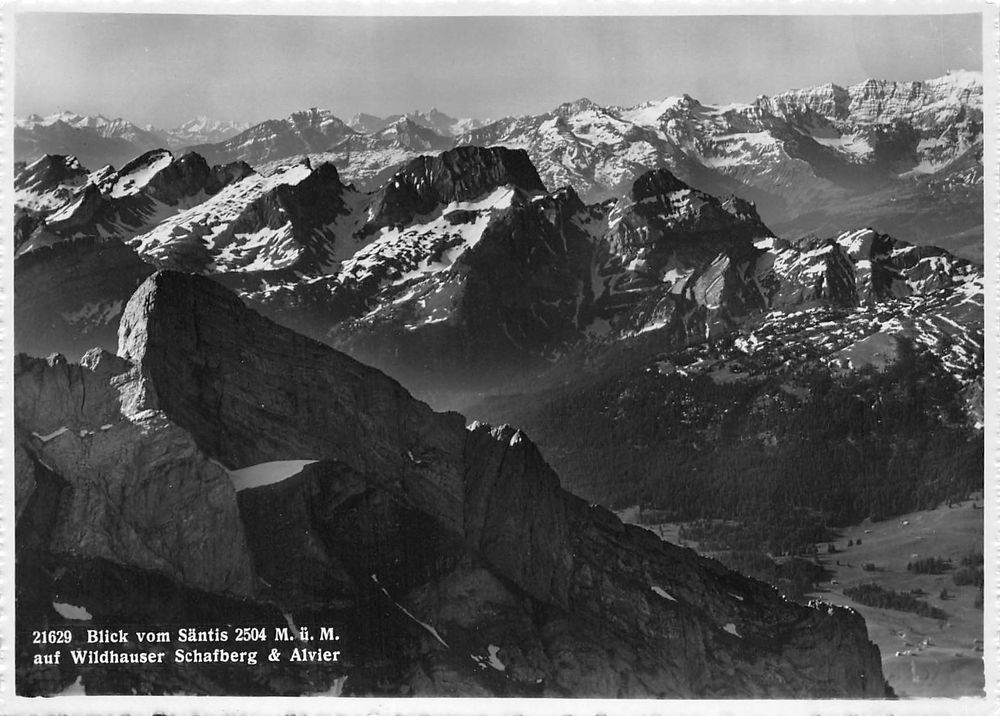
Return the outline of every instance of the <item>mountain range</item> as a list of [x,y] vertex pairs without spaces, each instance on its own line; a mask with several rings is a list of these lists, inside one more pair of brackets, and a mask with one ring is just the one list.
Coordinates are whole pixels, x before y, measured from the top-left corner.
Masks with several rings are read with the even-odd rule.
[[[193,152],[178,158],[165,151],[149,152],[117,172],[90,176],[73,160],[41,159],[20,173],[17,184],[25,203],[69,195],[60,208],[22,214],[17,227],[16,287],[26,328],[18,333],[18,347],[33,353],[77,352],[103,334],[102,347],[110,346],[119,310],[140,279],[159,266],[214,276],[268,316],[381,367],[429,397],[448,386],[457,391],[492,390],[541,372],[550,374],[623,345],[678,347],[724,335],[763,315],[826,305],[841,309],[932,300],[947,291],[958,315],[969,300],[981,322],[982,269],[941,249],[911,245],[871,229],[795,241],[778,238],[749,203],[733,196],[723,200],[691,187],[664,169],[647,170],[619,198],[587,205],[570,186],[550,193],[524,150],[462,147],[412,160],[375,192],[365,193],[343,183],[335,166],[296,160],[262,175],[241,163],[212,167]],[[941,321],[916,329],[908,319],[895,328],[928,344],[968,323]],[[93,261],[98,252],[120,256],[115,272],[70,270]],[[68,293],[54,272],[78,287]]]
[[[344,180],[363,190],[374,190],[396,169],[419,154],[468,144],[526,149],[547,187],[573,186],[585,201],[599,201],[622,192],[644,170],[662,167],[698,189],[718,195],[734,193],[755,203],[764,219],[784,236],[831,232],[846,224],[863,224],[922,243],[940,245],[973,260],[982,260],[982,74],[957,70],[945,76],[921,82],[870,80],[844,88],[833,84],[759,97],[750,104],[706,105],[687,95],[642,103],[633,107],[601,106],[585,98],[565,103],[546,113],[488,121],[456,119],[434,109],[380,118],[359,113],[346,123],[329,110],[310,109],[280,120],[269,120],[237,133],[235,126],[212,128],[220,134],[182,143],[212,163],[247,162],[255,166],[304,154],[336,164]],[[43,153],[72,154],[88,165],[117,164],[155,146],[180,147],[174,140],[149,143],[156,136],[123,121],[81,118],[47,125],[23,121],[16,131],[15,158],[28,161]],[[103,154],[92,146],[77,151],[56,127],[73,129],[86,123],[108,126],[109,142],[141,137],[123,157],[118,144]]]

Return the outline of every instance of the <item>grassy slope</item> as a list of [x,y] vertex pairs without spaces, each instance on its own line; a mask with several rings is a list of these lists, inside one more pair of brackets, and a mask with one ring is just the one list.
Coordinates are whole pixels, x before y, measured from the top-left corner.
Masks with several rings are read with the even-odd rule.
[[[956,586],[952,579],[953,570],[937,575],[908,573],[906,563],[923,557],[950,558],[957,567],[964,555],[984,552],[984,517],[982,495],[977,499],[913,513],[874,523],[869,521],[844,530],[834,543],[839,552],[826,555],[827,543],[820,544],[820,561],[833,575],[813,596],[831,603],[853,607],[866,618],[870,639],[881,648],[884,675],[900,698],[982,696],[984,687],[983,653],[974,642],[984,638],[984,611],[974,606],[979,588],[972,586]],[[903,593],[918,588],[928,593],[920,598],[944,611],[949,618],[945,623],[900,611],[870,607],[856,603],[842,594],[844,588],[872,582]],[[678,523],[643,525],[663,539],[698,550],[697,542],[681,542]],[[638,509],[633,507],[616,513],[626,522],[638,523]],[[874,563],[877,571],[864,571],[864,563]],[[863,544],[847,547],[847,542],[860,538]],[[941,589],[947,589],[950,599],[940,600]],[[929,646],[921,646],[926,638]]]
[[[957,566],[963,556],[972,552],[984,552],[984,513],[981,499],[901,516],[878,523],[867,523],[845,530],[836,544],[839,553],[820,557],[833,576],[815,596],[832,603],[851,606],[866,618],[871,639],[880,647],[886,677],[898,695],[912,697],[982,695],[984,686],[983,655],[973,642],[984,639],[983,610],[973,606],[979,590],[973,586],[956,586],[952,579],[953,570],[940,575],[916,574],[905,571],[907,563],[918,558],[950,558]],[[910,613],[859,605],[843,595],[843,588],[870,582],[901,592],[919,588],[927,592],[925,601],[942,609],[949,617],[945,623]],[[879,571],[863,571],[866,561],[875,564]],[[847,542],[861,537],[863,544],[847,548]],[[940,600],[941,589],[946,589],[951,598]],[[920,646],[926,638],[930,646]],[[972,509],[973,501],[980,509]]]

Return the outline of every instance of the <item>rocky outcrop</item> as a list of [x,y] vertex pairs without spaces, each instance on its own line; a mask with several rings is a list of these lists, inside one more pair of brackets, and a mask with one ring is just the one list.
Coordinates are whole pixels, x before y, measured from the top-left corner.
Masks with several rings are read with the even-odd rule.
[[696,190],[676,178],[664,168],[640,176],[628,196],[618,200],[609,210],[609,228],[606,239],[610,249],[625,265],[636,259],[643,261],[649,271],[656,271],[671,259],[683,270],[700,261],[706,261],[726,249],[750,249],[753,239],[773,235],[749,204],[742,205],[742,213],[731,211],[716,197]]
[[[312,459],[340,459],[361,472],[382,475],[424,489],[433,486],[454,490],[444,476],[458,467],[464,421],[458,414],[434,414],[429,407],[412,399],[399,383],[337,351],[276,325],[244,307],[236,296],[206,278],[170,272],[158,272],[139,288],[126,307],[119,330],[119,353],[142,368],[159,406],[186,428],[206,451],[233,469],[273,460]],[[286,429],[292,421],[304,420],[294,434]],[[247,383],[248,370],[255,377]]]
[[20,355],[15,364],[15,424],[22,437],[17,510],[22,513],[35,493],[31,486],[39,469],[51,472],[67,484],[59,499],[59,518],[49,538],[48,549],[54,557],[69,559],[101,559],[167,575],[184,585],[223,593],[248,594],[251,589],[251,570],[227,472],[198,451],[189,434],[171,424],[149,401],[138,402],[136,392],[143,379],[127,361],[97,349],[84,356],[80,365],[70,365],[60,355],[44,361]]
[[978,269],[970,262],[959,258],[940,248],[931,246],[916,246],[869,228],[841,233],[834,239],[844,250],[853,262],[856,270],[859,296],[869,302],[888,298],[933,293],[967,282],[978,274]]
[[972,288],[980,271],[972,264],[936,247],[916,246],[867,228],[842,233],[829,239],[808,238],[793,244],[772,238],[756,243],[763,252],[755,263],[755,280],[761,287],[770,307],[785,310],[822,304],[849,308],[862,304],[869,305],[910,296],[930,296],[938,292],[961,294]]
[[428,213],[442,205],[479,198],[490,190],[508,185],[530,192],[544,192],[545,188],[527,154],[523,151],[494,147],[490,148],[463,146],[435,156],[422,156],[415,159],[398,172],[375,194],[370,213],[371,219],[369,226],[373,229],[383,226],[409,224],[419,215]]
[[[513,427],[466,426],[460,415],[435,413],[382,373],[263,319],[207,278],[158,271],[130,299],[120,326],[120,358],[94,351],[78,366],[19,358],[16,422],[24,452],[18,466],[36,473],[17,477],[23,502],[54,474],[64,485],[45,560],[73,565],[74,574],[95,559],[168,579],[178,589],[242,595],[276,604],[300,624],[321,612],[343,624],[356,652],[348,663],[329,671],[359,693],[651,696],[882,696],[884,691],[877,648],[868,642],[862,617],[846,609],[788,603],[770,588],[618,521],[611,513],[567,494],[530,439]],[[277,460],[316,460],[297,475],[236,493],[225,471]],[[76,601],[112,624],[116,610],[75,582]],[[178,683],[181,673],[170,669],[143,678]]]
[[803,244],[796,248],[765,254],[760,264],[764,274],[759,278],[765,288],[770,306],[781,309],[791,309],[795,307],[805,307],[825,302],[850,308],[858,303],[854,264],[840,245],[832,240],[815,240]]

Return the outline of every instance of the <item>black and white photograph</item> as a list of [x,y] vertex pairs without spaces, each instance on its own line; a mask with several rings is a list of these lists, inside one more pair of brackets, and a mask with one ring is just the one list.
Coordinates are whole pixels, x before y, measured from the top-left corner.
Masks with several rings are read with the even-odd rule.
[[996,3],[981,3],[807,6],[753,3],[709,11],[611,3],[571,7],[346,4],[189,7],[116,3],[86,10],[15,3],[3,10],[5,355],[3,548],[5,713],[154,712],[268,702],[249,697],[299,697],[281,712],[365,708],[364,713],[484,712],[492,698],[570,713],[600,698],[664,713],[665,700],[723,700],[725,710],[831,699],[985,713],[996,706],[996,417]]

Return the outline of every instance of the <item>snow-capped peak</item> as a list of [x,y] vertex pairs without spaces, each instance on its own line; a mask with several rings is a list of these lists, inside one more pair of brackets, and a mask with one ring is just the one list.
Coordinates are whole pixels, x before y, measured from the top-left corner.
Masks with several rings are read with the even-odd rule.
[[173,162],[173,157],[170,151],[164,149],[149,152],[126,165],[119,173],[116,181],[110,192],[111,197],[122,197],[138,193],[157,174]]

